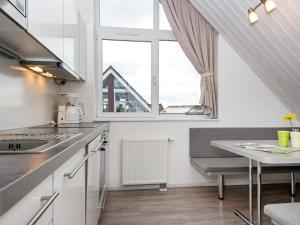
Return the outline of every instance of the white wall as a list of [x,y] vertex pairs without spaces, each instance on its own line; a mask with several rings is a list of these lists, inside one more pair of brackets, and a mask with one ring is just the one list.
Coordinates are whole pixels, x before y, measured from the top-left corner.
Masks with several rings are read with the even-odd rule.
[[48,123],[49,121],[53,120],[54,110],[56,110],[56,95],[58,88],[53,81],[33,73],[19,66],[17,62],[12,60],[0,59],[0,130],[16,128]]
[[[112,122],[110,135],[111,139],[109,152],[110,156],[108,184],[112,188],[119,188],[121,179],[121,160],[120,147],[122,138],[149,137],[170,137],[176,141],[170,144],[169,177],[169,186],[186,186],[215,184],[215,178],[208,179],[202,176],[191,167],[189,161],[189,128],[194,127],[236,127],[275,126],[286,126],[281,120],[282,114],[287,113],[287,110],[244,62],[220,36],[219,43],[219,121],[161,122]],[[238,177],[233,177],[230,183],[240,183],[242,180]]]

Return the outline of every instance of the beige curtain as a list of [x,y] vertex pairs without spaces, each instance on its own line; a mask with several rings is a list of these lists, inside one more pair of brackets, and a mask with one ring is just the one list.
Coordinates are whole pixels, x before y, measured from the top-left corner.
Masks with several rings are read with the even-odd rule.
[[160,0],[161,3],[174,33],[181,47],[189,59],[201,76],[201,92],[200,103],[209,110],[210,116],[212,118],[217,118],[218,113],[217,94],[217,43],[218,33],[192,5],[189,0]]

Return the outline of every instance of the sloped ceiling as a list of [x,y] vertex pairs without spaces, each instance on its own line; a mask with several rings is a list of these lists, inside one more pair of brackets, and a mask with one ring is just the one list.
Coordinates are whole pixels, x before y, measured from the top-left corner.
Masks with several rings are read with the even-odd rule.
[[[246,62],[260,78],[289,110],[300,115],[300,0],[274,0],[277,7],[272,13],[266,14],[262,5],[257,11],[260,18],[258,22],[254,25],[249,25],[247,12],[248,8],[254,7],[260,0],[191,0],[192,3],[199,11],[215,28]],[[252,90],[255,91],[255,86]]]

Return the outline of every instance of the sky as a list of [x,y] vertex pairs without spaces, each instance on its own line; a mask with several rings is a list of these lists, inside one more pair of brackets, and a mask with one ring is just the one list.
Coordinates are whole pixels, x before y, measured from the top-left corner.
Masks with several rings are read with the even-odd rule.
[[[198,104],[200,96],[200,76],[184,54],[177,42],[171,41],[161,41],[159,47],[159,100],[165,108],[170,105],[189,105]],[[103,40],[103,70],[112,65],[141,96],[151,104],[151,42],[114,41]],[[151,0],[101,0],[100,23],[104,26],[126,27],[135,28],[153,28],[153,4]],[[160,29],[170,29],[166,16],[164,15],[162,7],[160,5]]]
[[153,28],[153,1],[151,0],[100,0],[100,24],[106,26],[120,27],[141,28],[145,28],[149,29]]

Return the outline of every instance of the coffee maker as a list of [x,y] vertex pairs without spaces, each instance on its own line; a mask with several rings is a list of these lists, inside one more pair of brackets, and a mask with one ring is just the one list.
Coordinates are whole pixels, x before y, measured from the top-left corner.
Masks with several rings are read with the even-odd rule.
[[78,103],[78,98],[77,94],[73,93],[60,93],[59,95],[59,99],[58,103],[59,103],[58,109],[58,113],[57,124],[72,123],[79,123],[81,119],[82,120],[84,113],[84,106],[82,103]]

